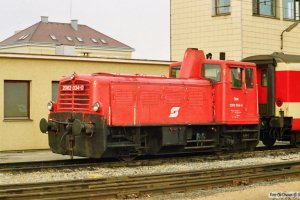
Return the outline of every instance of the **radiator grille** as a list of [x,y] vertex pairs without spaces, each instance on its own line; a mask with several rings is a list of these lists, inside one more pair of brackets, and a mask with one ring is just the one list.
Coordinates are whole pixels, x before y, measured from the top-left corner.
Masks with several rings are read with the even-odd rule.
[[[58,110],[65,111],[90,111],[90,99],[89,95],[90,87],[90,83],[87,81],[81,80],[77,80],[73,82],[71,81],[67,81],[61,82],[59,91],[58,104]],[[83,86],[83,90],[79,89],[77,90],[72,88],[76,86]],[[65,90],[62,88],[69,88],[69,89]]]

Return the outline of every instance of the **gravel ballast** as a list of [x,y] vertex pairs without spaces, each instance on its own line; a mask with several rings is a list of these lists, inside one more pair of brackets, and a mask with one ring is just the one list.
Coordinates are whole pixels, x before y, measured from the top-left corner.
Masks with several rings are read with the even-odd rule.
[[221,161],[201,162],[202,161],[196,162],[184,162],[168,164],[164,164],[153,166],[128,167],[108,168],[90,167],[79,169],[50,170],[46,170],[34,172],[6,173],[0,173],[0,185],[10,184],[25,183],[47,182],[67,180],[73,180],[91,178],[99,178],[117,176],[142,175],[147,174],[176,172],[198,170],[212,169],[254,165],[261,164],[275,163],[287,161],[300,161],[300,153],[295,153],[293,154],[284,155],[278,156],[272,156],[249,158],[242,159]]

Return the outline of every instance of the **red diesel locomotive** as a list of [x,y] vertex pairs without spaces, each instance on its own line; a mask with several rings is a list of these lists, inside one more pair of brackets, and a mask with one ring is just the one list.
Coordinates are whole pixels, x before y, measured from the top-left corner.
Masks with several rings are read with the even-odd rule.
[[49,103],[47,108],[51,111],[47,119],[40,120],[41,132],[48,133],[50,149],[55,153],[95,158],[108,157],[116,157],[125,158],[148,154],[209,151],[252,149],[258,144],[260,130],[259,125],[257,75],[255,63],[205,59],[204,52],[196,49],[188,49],[180,66],[179,78],[133,75],[119,75],[103,73],[97,73],[89,75],[82,75],[74,74],[61,80],[59,86],[58,101]]

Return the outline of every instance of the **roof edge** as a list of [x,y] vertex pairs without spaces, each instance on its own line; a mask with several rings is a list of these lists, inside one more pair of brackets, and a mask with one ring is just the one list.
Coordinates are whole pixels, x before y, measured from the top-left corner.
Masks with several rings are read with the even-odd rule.
[[161,60],[157,60],[137,59],[115,58],[101,57],[94,57],[74,56],[53,55],[42,55],[32,54],[4,53],[0,53],[0,58],[4,58],[25,59],[29,59],[50,60],[55,60],[76,61],[97,62],[102,62],[123,63],[136,63],[141,64],[162,65],[168,65],[172,63],[174,61]]
[[249,62],[262,63],[266,64],[271,63],[275,60],[277,61],[275,62],[295,63],[300,63],[300,55],[288,54],[287,54],[280,52],[274,52],[274,53],[267,55],[256,55],[247,57],[243,59],[242,60],[242,61]]
[[[63,44],[44,43],[27,42],[22,42],[24,43],[19,43],[4,45],[0,45],[0,49],[5,49],[18,47],[27,46],[36,46],[51,47],[55,48],[56,46],[63,45]],[[132,48],[121,47],[107,46],[76,46],[76,45],[73,47],[80,49],[95,49],[99,50],[100,49],[110,51],[117,51],[115,50],[124,51],[133,52],[136,50]],[[74,46],[72,45],[64,45],[67,46]]]

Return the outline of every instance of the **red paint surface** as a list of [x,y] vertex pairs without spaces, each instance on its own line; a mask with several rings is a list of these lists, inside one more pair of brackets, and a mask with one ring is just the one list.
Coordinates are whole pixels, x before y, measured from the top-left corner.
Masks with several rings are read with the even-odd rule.
[[114,80],[111,84],[111,113],[112,125],[131,125],[136,124],[140,125],[163,124],[193,124],[212,123],[213,119],[213,115],[212,104],[212,96],[206,94],[211,94],[211,87],[208,81],[202,80],[196,80],[192,82],[173,79],[172,82],[164,80],[156,80],[156,84],[146,83],[143,78],[139,78],[134,82],[126,82]]
[[186,50],[183,61],[182,60],[182,65],[179,76],[181,78],[200,78],[201,76],[201,70],[202,64],[205,58],[204,53],[203,51],[195,49],[190,48]]
[[292,125],[292,130],[300,130],[300,119],[298,118],[293,118]]
[[[215,90],[216,95],[215,106],[215,114],[217,122],[222,122],[228,124],[253,124],[258,123],[258,110],[257,103],[256,70],[255,65],[251,63],[233,62],[225,62],[223,68],[222,83],[216,85]],[[245,70],[243,70],[242,77],[242,86],[240,89],[232,88],[232,79],[230,71],[231,67],[248,68],[253,68],[253,78],[254,88],[246,88],[245,79]]]
[[258,103],[261,104],[267,104],[267,87],[263,86],[262,85],[262,68],[257,68],[257,77],[258,93]]
[[[255,65],[251,63],[217,60],[209,60],[203,59],[203,52],[194,49],[188,51],[192,54],[186,54],[183,63],[181,67],[184,75],[192,77],[179,78],[175,79],[156,76],[124,75],[120,75],[101,73],[90,75],[76,75],[71,84],[87,84],[83,87],[86,89],[75,98],[80,99],[85,103],[84,109],[80,110],[82,104],[74,101],[74,95],[66,96],[72,100],[67,102],[69,107],[59,111],[60,105],[57,112],[72,111],[103,115],[109,125],[115,126],[152,125],[201,124],[221,123],[224,124],[258,124],[257,100],[256,75]],[[242,79],[243,84],[241,89],[235,89],[231,87],[231,67],[252,68],[254,73],[254,88],[246,89],[244,69]],[[221,69],[221,81],[215,82],[205,79],[200,71],[202,64],[211,64],[220,65]],[[97,102],[101,105],[101,109],[95,113],[92,109],[93,104]],[[67,77],[60,82],[69,81],[70,77]],[[62,94],[61,87],[59,93]],[[73,108],[76,104],[76,110]]]
[[276,71],[276,99],[280,99],[279,98],[284,102],[300,102],[300,71]]
[[[295,103],[300,102],[300,71],[276,71],[276,100],[280,99],[283,103]],[[293,117],[292,127],[292,130],[300,130],[300,119],[296,118],[294,117],[296,116],[290,116]]]

